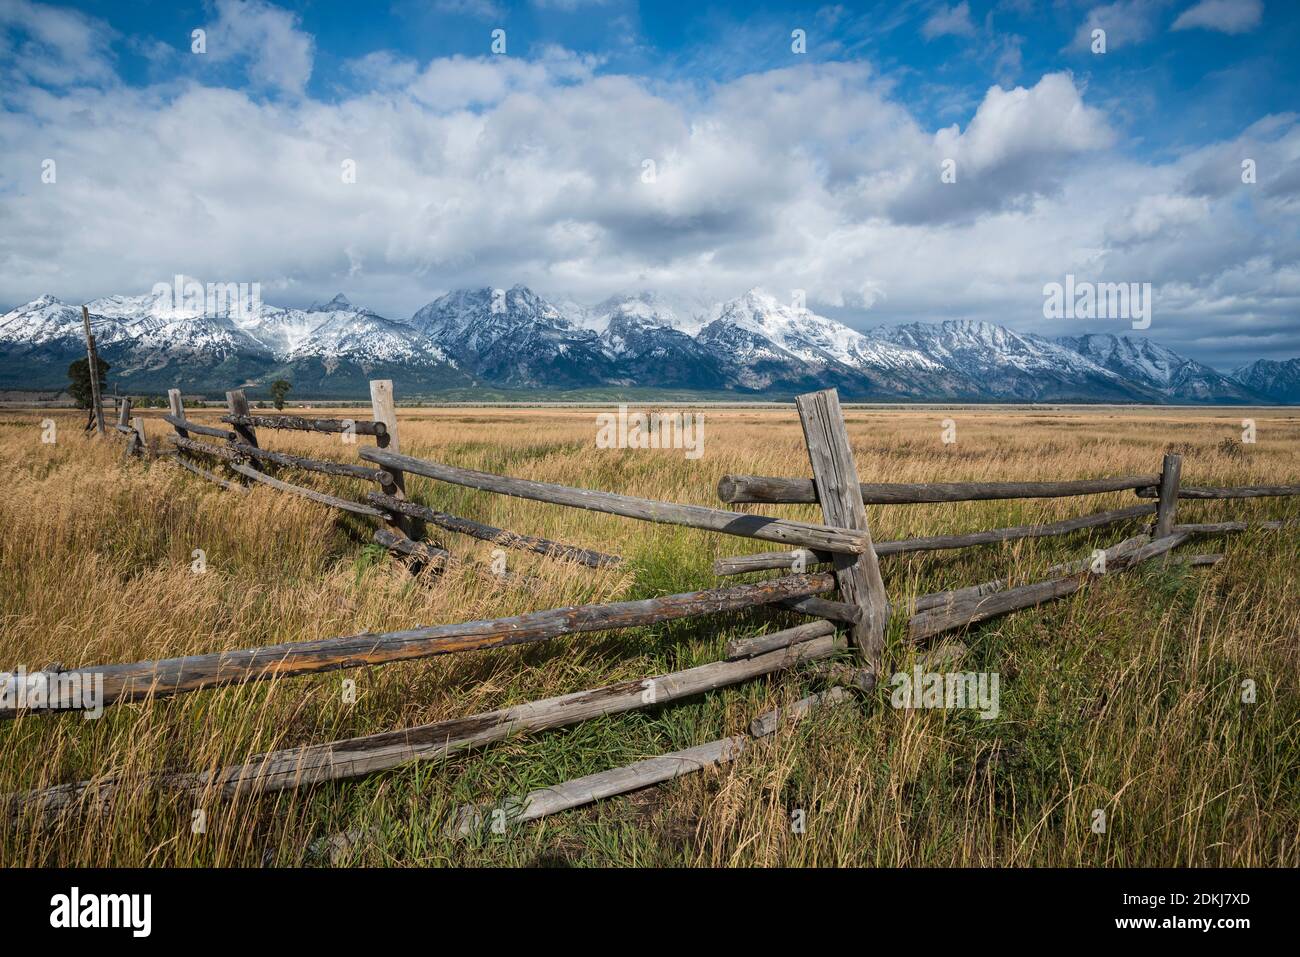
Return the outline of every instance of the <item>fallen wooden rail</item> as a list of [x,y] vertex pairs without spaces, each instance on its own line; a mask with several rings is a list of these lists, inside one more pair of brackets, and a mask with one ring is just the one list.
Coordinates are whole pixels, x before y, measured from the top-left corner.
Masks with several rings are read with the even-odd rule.
[[330,507],[372,517],[387,518],[386,513],[368,505],[278,480],[242,463],[232,461],[227,463],[228,467],[246,477],[281,491],[297,495]]
[[[1160,475],[1148,475],[1049,482],[874,483],[860,483],[863,504],[912,504],[963,501],[1061,497],[1138,489],[1158,485]],[[818,502],[812,479],[770,477],[743,475],[726,475],[718,482],[719,499],[726,503],[808,504]]]
[[500,825],[525,823],[602,800],[666,782],[682,776],[732,762],[754,744],[771,736],[783,722],[789,723],[801,720],[820,708],[849,699],[851,695],[842,688],[832,688],[825,692],[808,696],[785,708],[768,710],[751,721],[748,734],[735,735],[633,763],[627,766],[585,776],[508,799],[497,805],[464,805],[447,828],[451,836],[466,837],[486,827],[496,828]]
[[314,431],[328,433],[351,433],[381,437],[385,436],[389,433],[384,422],[365,420],[324,419],[310,419],[302,417],[286,415],[269,416],[229,414],[221,417],[221,421],[240,426],[302,431]]
[[[1226,487],[1205,487],[1179,486],[1178,497],[1189,499],[1227,499],[1261,497],[1275,497],[1300,495],[1300,486],[1248,486]],[[1157,489],[1144,487],[1136,490],[1137,495],[1144,498],[1155,498],[1158,494]]]
[[727,643],[724,656],[728,661],[762,654],[802,642],[835,634],[836,624],[826,620],[807,623],[779,631],[759,636],[742,639],[733,639]]
[[[86,666],[67,671],[103,677],[103,705],[196,691],[200,689],[428,657],[450,653],[497,648],[549,639],[560,635],[613,630],[730,611],[828,591],[835,586],[831,573],[818,573],[639,600],[565,607],[494,619],[289,643],[152,661]],[[13,708],[0,708],[0,717],[13,717]]]
[[[1147,504],[1102,512],[1047,524],[1018,526],[954,535],[921,537],[874,543],[879,556],[916,553],[924,551],[953,549],[1025,539],[1066,535],[1080,530],[1114,524],[1153,514],[1158,510],[1156,504]],[[803,568],[832,561],[831,552],[801,549],[781,552],[768,552],[717,559],[712,566],[714,574],[723,577],[761,570]]]
[[1280,530],[1286,528],[1300,527],[1300,520],[1280,520],[1276,521],[1262,521],[1256,522],[1232,521],[1213,523],[1187,524],[1178,524],[1173,526],[1174,532],[1185,532],[1193,534],[1211,534],[1245,532],[1255,530]]
[[[1034,606],[1069,595],[1083,588],[1094,576],[1091,571],[1081,571],[1064,576],[985,594],[968,601],[945,604],[913,615],[909,621],[909,641],[919,641],[952,629],[964,627],[1013,611]],[[1108,565],[1106,573],[1123,570],[1169,551],[1190,537],[1184,532],[1149,542]]]
[[612,493],[507,477],[443,464],[367,447],[359,450],[361,458],[388,467],[458,485],[533,500],[574,507],[648,521],[692,527],[740,536],[853,554],[861,553],[867,548],[866,533],[853,530],[726,511],[702,506],[675,504]]
[[[734,662],[716,662],[672,673],[637,679],[461,718],[441,721],[402,730],[270,752],[213,772],[168,774],[143,783],[160,789],[203,797],[247,795],[357,777],[420,760],[437,759],[454,752],[507,739],[519,733],[567,726],[601,716],[661,705],[792,667],[801,662],[827,657],[845,648],[829,636],[763,655]],[[140,786],[139,780],[124,783],[111,776],[7,796],[1,801],[12,816],[28,811],[46,814],[75,806],[106,808],[122,789]]]
[[[911,605],[912,613],[943,606],[949,606],[1010,588],[1011,580],[1007,578],[1000,578],[956,589],[942,591],[919,596]],[[1103,562],[1108,564],[1116,559],[1127,555],[1146,545],[1151,540],[1148,534],[1139,534],[1103,550]],[[1051,566],[1046,573],[1049,577],[1083,572],[1090,569],[1094,563],[1094,558],[1086,558]]]
[[504,547],[527,551],[553,558],[572,561],[594,568],[618,565],[623,561],[619,556],[604,554],[593,550],[558,543],[544,538],[516,533],[439,511],[412,501],[377,492],[370,492],[367,497],[369,501],[390,511],[424,520],[443,529],[460,533]]
[[445,568],[450,561],[451,557],[448,551],[426,542],[413,540],[398,532],[385,528],[376,528],[372,536],[376,543],[392,551],[414,559],[424,564],[439,568]]
[[222,478],[209,471],[202,468],[179,455],[173,455],[172,460],[183,468],[217,485],[226,490],[246,494],[246,489],[239,485]]

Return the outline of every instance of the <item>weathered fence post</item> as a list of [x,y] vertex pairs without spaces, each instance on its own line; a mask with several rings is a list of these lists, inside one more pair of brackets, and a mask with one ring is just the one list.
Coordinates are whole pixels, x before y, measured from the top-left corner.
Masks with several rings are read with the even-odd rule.
[[[130,415],[133,403],[129,397],[122,397],[119,401],[118,416],[116,427],[118,432],[125,434],[130,427]],[[127,444],[123,458],[129,458],[137,453],[136,443],[138,438],[135,433],[131,432],[127,440]]]
[[[231,416],[251,416],[251,411],[248,401],[242,389],[226,391],[226,395],[228,411]],[[231,427],[243,443],[255,447],[259,447],[255,429],[251,424],[245,425],[232,423]],[[257,461],[251,459],[247,461],[249,467],[259,471],[263,471]],[[243,485],[248,485],[250,480],[247,476],[241,475],[240,480]]]
[[132,419],[131,424],[135,432],[133,443],[137,454],[142,457],[146,457],[148,449],[146,441],[146,437],[144,421],[142,417],[137,416]]
[[[181,392],[179,389],[173,388],[168,390],[168,400],[171,415],[179,419],[186,419]],[[188,438],[189,434],[184,428],[173,423],[173,427],[178,435],[183,438]]]
[[[372,403],[372,420],[385,424],[385,434],[375,436],[378,447],[399,455],[401,450],[392,380],[371,380],[369,384]],[[417,540],[423,538],[425,531],[423,522],[416,518],[394,513],[392,525],[406,535]],[[385,471],[392,475],[393,486],[384,488],[384,492],[398,499],[405,499],[404,472],[385,466]]]
[[1172,534],[1179,491],[1181,467],[1181,455],[1173,454],[1164,454],[1162,471],[1158,494],[1158,503],[1155,532],[1155,538],[1161,538]]
[[[249,404],[243,390],[236,390],[226,391],[228,411],[231,416],[242,416],[246,417],[251,415]],[[255,429],[252,425],[232,424],[232,428],[237,434],[242,442],[255,447],[259,447]]]
[[92,420],[101,436],[105,435],[105,427],[101,399],[100,384],[98,378],[98,358],[93,334],[91,330],[88,309],[84,304],[82,308],[84,336],[86,341],[88,366],[92,396]]
[[851,630],[852,640],[872,671],[879,673],[888,613],[888,604],[860,490],[860,483],[837,392],[832,389],[798,396],[796,402],[802,424],[818,496],[826,525],[865,532],[866,548],[860,555],[835,554],[833,558],[837,583],[846,602],[856,607],[859,615]]

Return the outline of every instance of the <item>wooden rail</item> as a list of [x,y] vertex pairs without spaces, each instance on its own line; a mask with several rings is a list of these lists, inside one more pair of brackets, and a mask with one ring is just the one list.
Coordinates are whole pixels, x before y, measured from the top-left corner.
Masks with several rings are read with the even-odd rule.
[[[495,619],[263,646],[254,648],[131,663],[85,666],[68,671],[103,676],[103,705],[196,691],[205,688],[430,657],[443,654],[503,647],[549,639],[560,635],[613,630],[736,610],[832,590],[835,578],[828,573],[782,577],[760,582],[638,600],[566,607]],[[0,708],[0,717],[13,717],[13,709]]]
[[740,536],[853,554],[862,553],[869,545],[869,537],[861,531],[732,512],[701,506],[675,504],[600,491],[507,477],[443,464],[367,447],[359,450],[361,458],[390,468],[480,490],[648,521],[686,526]]
[[288,415],[278,415],[274,416],[229,414],[222,417],[221,421],[236,425],[286,430],[309,431],[328,433],[341,433],[350,432],[361,435],[384,436],[388,431],[384,423],[367,420],[321,419],[312,419]]
[[772,709],[755,717],[749,727],[749,733],[732,736],[633,763],[627,766],[600,772],[529,792],[495,805],[464,805],[446,829],[452,836],[465,837],[485,828],[522,824],[611,797],[624,794],[732,762],[753,745],[770,737],[783,724],[802,720],[817,710],[849,699],[851,695],[842,688],[833,688],[804,698],[785,708]]
[[[1178,497],[1188,499],[1227,499],[1265,497],[1280,497],[1300,495],[1300,486],[1248,486],[1226,487],[1201,487],[1181,486],[1178,491]],[[1154,488],[1140,488],[1135,492],[1139,497],[1154,498],[1158,497],[1158,490]]]
[[187,433],[194,433],[223,439],[229,441],[235,441],[238,435],[233,431],[206,426],[181,417],[170,414],[163,414],[162,419]]
[[[1107,493],[1157,486],[1160,480],[1160,475],[1140,475],[1124,477],[1045,482],[875,483],[860,483],[863,504],[911,504],[1029,498],[1045,498]],[[812,504],[818,501],[813,481],[809,479],[737,475],[725,475],[719,482],[717,491],[720,500],[727,503],[794,504]]]
[[504,547],[523,550],[553,558],[571,561],[593,568],[614,566],[623,563],[620,557],[584,548],[562,544],[540,537],[519,534],[436,510],[424,505],[383,493],[370,492],[367,497],[370,502],[390,511],[417,518],[444,529],[460,533]]
[[269,752],[213,772],[170,774],[144,782],[105,777],[6,796],[3,802],[12,816],[25,812],[48,813],[79,805],[82,809],[105,808],[121,791],[143,785],[169,791],[227,797],[267,792],[366,775],[416,761],[439,759],[453,752],[505,740],[518,734],[568,726],[600,716],[659,706],[835,654],[844,647],[827,637],[740,661],[711,663],[676,672],[637,679],[470,716],[361,737]]
[[[881,556],[908,554],[925,551],[954,549],[1015,540],[1065,535],[1081,530],[1114,524],[1153,514],[1158,510],[1156,504],[1144,504],[1046,524],[1017,526],[955,535],[923,537],[875,543],[876,553]],[[726,577],[761,570],[803,568],[832,561],[830,552],[812,550],[755,553],[714,560],[713,574]]]
[[[920,641],[946,631],[964,627],[1004,614],[1070,595],[1084,587],[1094,577],[1091,571],[1082,571],[1063,576],[991,593],[963,602],[943,605],[913,615],[909,622],[909,641]],[[1107,572],[1123,570],[1171,550],[1189,537],[1183,532],[1149,542],[1108,567]]]

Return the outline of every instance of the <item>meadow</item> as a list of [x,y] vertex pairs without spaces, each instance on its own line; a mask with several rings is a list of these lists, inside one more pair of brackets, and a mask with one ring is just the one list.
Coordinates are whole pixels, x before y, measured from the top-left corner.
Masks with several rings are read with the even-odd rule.
[[[8,820],[0,840],[3,866],[591,865],[634,866],[1295,866],[1300,863],[1300,545],[1297,529],[1199,538],[1160,561],[1097,582],[1070,598],[978,625],[949,638],[966,646],[959,669],[1000,675],[1000,714],[891,708],[888,687],[782,730],[731,765],[544,820],[459,840],[443,832],[454,810],[743,731],[757,713],[809,693],[812,677],[794,670],[656,709],[613,716],[347,782],[202,805],[148,787],[155,772],[215,768],[266,751],[416,725],[718,660],[726,641],[803,621],[791,613],[763,610],[217,690],[109,708],[100,719],[34,713],[0,723],[0,793],[18,792],[113,772],[129,790],[106,810]],[[714,586],[713,559],[773,545],[518,500],[407,477],[410,497],[460,516],[625,556],[625,568],[595,571],[511,551],[512,584],[483,573],[492,545],[430,529],[459,560],[449,572],[413,574],[370,541],[370,523],[261,486],[236,497],[163,460],[124,461],[121,440],[83,437],[80,413],[6,409],[0,418],[0,668],[84,665],[170,656],[520,613],[588,601],[646,597]],[[1300,410],[1062,408],[849,409],[846,419],[864,481],[1046,480],[1157,472],[1163,451],[1182,452],[1185,485],[1300,484]],[[795,410],[705,408],[704,451],[597,449],[593,409],[400,408],[403,453],[502,474],[710,506],[721,474],[808,475],[808,462]],[[1006,575],[1022,581],[1142,530],[1138,522],[1064,536],[880,559],[891,601]],[[1137,503],[1131,492],[1081,498],[868,507],[878,541],[1049,521]],[[1300,499],[1180,502],[1180,521],[1300,518]],[[357,450],[333,436],[261,430],[264,447],[354,462]],[[891,622],[888,664],[909,670],[916,652]],[[291,480],[359,499],[361,482],[296,475]],[[814,506],[738,507],[820,522]],[[1175,558],[1196,552],[1225,552],[1219,565],[1189,569]],[[171,431],[152,410],[144,412],[151,441]],[[1256,442],[1241,442],[1243,416],[1256,420]],[[54,418],[58,441],[42,443],[42,419]],[[194,410],[191,418],[216,425],[218,410]],[[956,422],[956,442],[941,441],[945,418]]]

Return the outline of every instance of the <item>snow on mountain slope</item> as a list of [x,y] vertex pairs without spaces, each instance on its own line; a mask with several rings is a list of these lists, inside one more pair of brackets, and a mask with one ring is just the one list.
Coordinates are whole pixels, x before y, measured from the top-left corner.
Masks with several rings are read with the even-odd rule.
[[943,367],[964,377],[986,398],[1036,401],[1093,400],[1152,402],[1161,400],[1158,390],[1125,379],[1074,350],[1035,335],[1021,333],[983,321],[950,320],[935,324],[917,323],[877,329],[874,335],[919,351]]
[[1233,371],[1233,376],[1245,386],[1262,395],[1272,402],[1291,403],[1300,403],[1300,357],[1283,360],[1261,359]]
[[[212,391],[288,377],[301,395],[364,395],[367,378],[393,378],[406,393],[479,384],[550,389],[610,385],[781,395],[834,386],[848,399],[973,400],[977,401],[1300,402],[1300,360],[1260,360],[1229,377],[1144,338],[1099,334],[1049,339],[982,322],[915,323],[863,333],[806,309],[797,309],[758,289],[698,313],[646,293],[612,298],[592,307],[548,301],[524,286],[451,291],[419,310],[409,322],[391,320],[354,305],[342,294],[302,310],[242,301],[226,308],[175,306],[169,292],[139,296],[108,296],[88,304],[93,329],[114,383],[151,390],[174,386]],[[85,355],[80,307],[43,296],[0,316],[0,388],[58,388],[66,384],[67,363]]]
[[507,290],[489,287],[451,292],[419,309],[410,321],[413,327],[425,334],[464,369],[495,383],[522,387],[571,387],[618,380],[616,362],[605,352],[597,332],[577,327],[556,307],[521,284]]
[[1088,334],[1083,336],[1058,338],[1054,341],[1080,354],[1127,380],[1159,391],[1166,400],[1178,402],[1243,402],[1258,401],[1261,397],[1255,391],[1207,366],[1185,357],[1144,337],[1117,336],[1112,334]]

